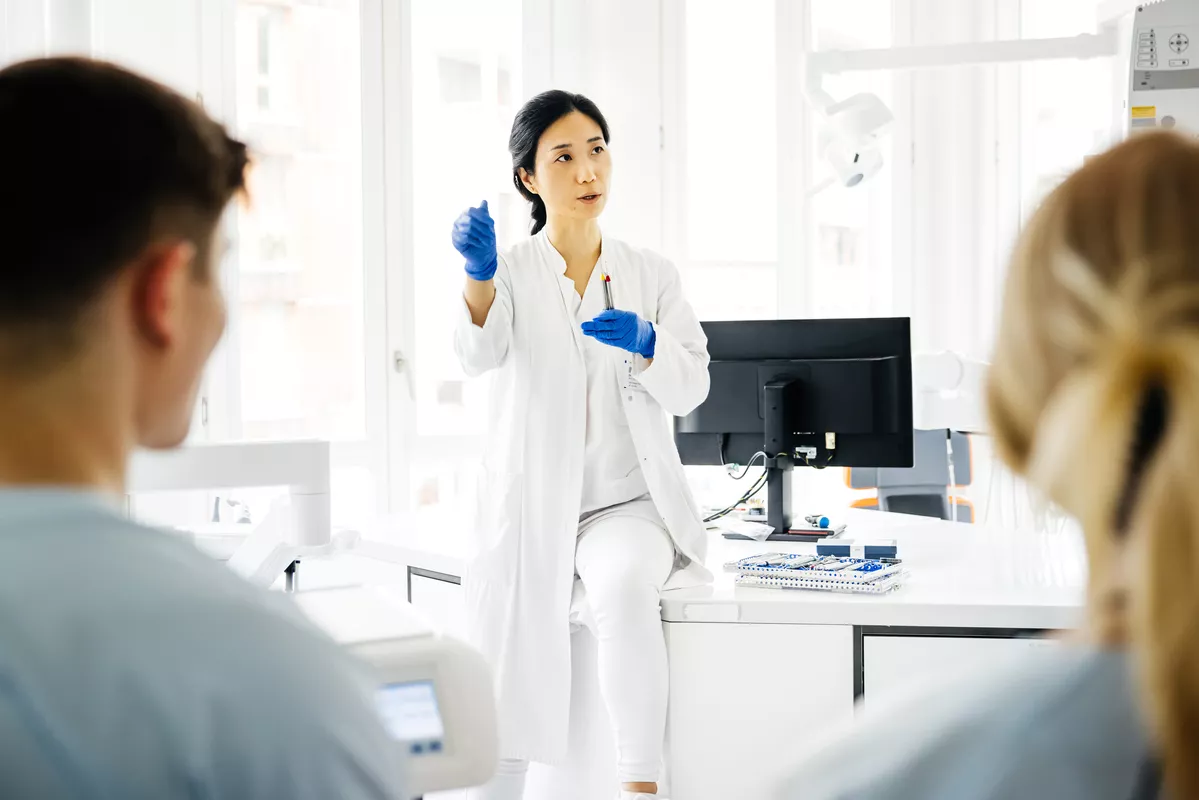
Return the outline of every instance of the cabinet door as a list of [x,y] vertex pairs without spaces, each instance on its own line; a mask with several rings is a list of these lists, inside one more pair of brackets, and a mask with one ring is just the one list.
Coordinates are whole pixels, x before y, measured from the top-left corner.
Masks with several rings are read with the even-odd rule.
[[863,664],[864,692],[862,703],[886,701],[898,695],[919,690],[924,686],[957,676],[974,669],[989,668],[1010,659],[1019,659],[1040,648],[1055,646],[1055,641],[1049,639],[900,636],[883,636],[865,635],[863,639]]
[[411,604],[428,618],[439,630],[448,635],[461,639],[465,639],[466,629],[466,612],[464,591],[460,585],[442,580],[414,574],[411,578]]
[[670,797],[676,800],[720,800],[773,797],[781,775],[802,756],[808,744],[853,717],[853,638],[851,626],[667,623],[666,628],[670,661],[671,691],[668,734]]

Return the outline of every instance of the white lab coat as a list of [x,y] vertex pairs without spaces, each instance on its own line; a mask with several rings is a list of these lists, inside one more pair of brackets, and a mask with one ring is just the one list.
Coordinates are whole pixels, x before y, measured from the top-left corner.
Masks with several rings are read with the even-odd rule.
[[[572,596],[576,592],[574,560],[582,491],[586,413],[586,371],[583,353],[584,336],[558,285],[566,265],[543,231],[500,255],[495,279],[497,295],[484,327],[474,326],[464,302],[455,340],[456,352],[468,376],[496,371],[492,392],[492,438],[484,464],[475,524],[478,549],[465,577],[470,637],[495,667],[503,756],[556,764],[566,756],[571,688],[570,645]],[[706,399],[709,388],[706,336],[683,294],[678,271],[662,256],[604,237],[601,265],[610,274],[614,306],[635,312],[655,324],[657,336],[654,363],[612,347],[612,379],[621,385],[624,411],[650,493],[680,556],[666,589],[704,584],[713,578],[704,566],[705,530],[673,441],[667,415],[686,415]]]

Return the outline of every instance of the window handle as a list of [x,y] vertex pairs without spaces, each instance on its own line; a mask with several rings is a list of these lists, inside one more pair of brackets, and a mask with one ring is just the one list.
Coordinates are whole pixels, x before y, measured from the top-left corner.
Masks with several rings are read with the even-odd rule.
[[396,373],[404,376],[407,386],[410,401],[416,402],[413,372],[408,361],[400,350],[395,350],[392,357],[393,368]]

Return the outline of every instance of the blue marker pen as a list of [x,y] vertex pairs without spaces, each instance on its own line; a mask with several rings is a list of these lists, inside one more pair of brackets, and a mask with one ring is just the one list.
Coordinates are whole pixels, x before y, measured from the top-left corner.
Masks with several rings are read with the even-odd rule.
[[809,515],[804,518],[807,523],[813,527],[823,529],[828,529],[830,522],[827,517],[820,515]]

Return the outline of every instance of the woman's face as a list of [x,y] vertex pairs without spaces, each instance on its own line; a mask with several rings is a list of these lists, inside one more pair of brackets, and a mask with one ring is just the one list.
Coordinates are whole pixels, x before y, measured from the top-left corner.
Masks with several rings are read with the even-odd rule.
[[521,170],[521,178],[528,190],[540,196],[546,206],[549,217],[563,217],[582,220],[598,218],[606,204],[611,170],[611,161],[606,142],[598,124],[585,114],[575,111],[560,119],[546,130],[539,142],[533,175]]

